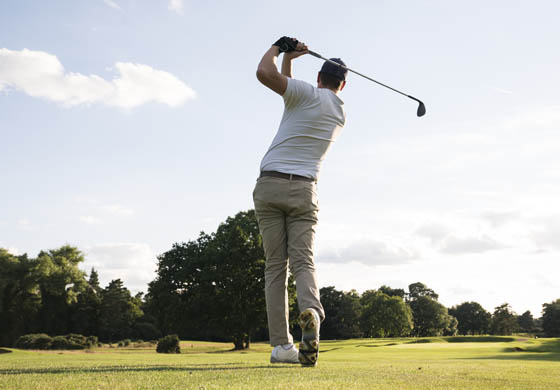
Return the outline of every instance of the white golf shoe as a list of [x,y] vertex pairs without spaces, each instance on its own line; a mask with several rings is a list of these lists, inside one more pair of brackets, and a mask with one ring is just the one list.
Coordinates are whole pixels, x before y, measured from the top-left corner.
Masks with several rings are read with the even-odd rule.
[[299,364],[300,362],[298,356],[298,351],[296,347],[292,344],[287,344],[283,345],[278,345],[274,347],[271,354],[270,363],[280,363]]

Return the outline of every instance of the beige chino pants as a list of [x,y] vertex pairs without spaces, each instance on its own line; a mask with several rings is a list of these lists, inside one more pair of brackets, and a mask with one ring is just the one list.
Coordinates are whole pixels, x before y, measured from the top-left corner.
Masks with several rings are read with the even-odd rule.
[[315,276],[315,270],[313,258],[313,246],[318,210],[316,183],[272,177],[261,177],[257,181],[253,196],[258,223],[261,234],[266,258],[265,275],[265,291],[270,341],[273,346],[294,342],[288,326],[289,313],[287,287],[288,275],[288,264],[296,282],[297,299],[300,312],[308,308],[315,309],[323,321],[325,314],[321,304]]

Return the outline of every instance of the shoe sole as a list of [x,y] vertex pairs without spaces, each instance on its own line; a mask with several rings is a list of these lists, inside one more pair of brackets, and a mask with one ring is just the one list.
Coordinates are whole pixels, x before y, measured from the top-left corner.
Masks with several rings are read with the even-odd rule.
[[273,364],[297,364],[300,362],[292,361],[282,361],[272,357],[270,359],[270,363]]
[[308,309],[300,314],[298,321],[302,331],[302,340],[299,346],[298,358],[301,365],[307,367],[314,367],[317,363],[319,348],[319,342],[316,329],[318,328],[319,324],[311,309]]

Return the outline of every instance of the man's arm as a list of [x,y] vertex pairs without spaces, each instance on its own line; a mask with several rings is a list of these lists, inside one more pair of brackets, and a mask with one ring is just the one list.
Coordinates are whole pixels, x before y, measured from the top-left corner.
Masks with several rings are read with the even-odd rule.
[[288,85],[287,77],[291,77],[292,73],[292,60],[307,53],[307,46],[299,41],[297,44],[296,50],[284,53],[284,56],[282,64],[282,73],[278,72],[276,62],[277,58],[280,53],[280,49],[278,46],[274,45],[265,53],[260,62],[257,71],[257,78],[261,83],[280,95],[284,94]]

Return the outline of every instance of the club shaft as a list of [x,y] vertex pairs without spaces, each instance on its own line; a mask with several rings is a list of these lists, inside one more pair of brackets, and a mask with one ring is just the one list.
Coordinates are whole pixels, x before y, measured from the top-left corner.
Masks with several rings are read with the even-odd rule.
[[415,99],[409,95],[389,86],[371,78],[367,76],[349,68],[329,59],[324,57],[317,53],[310,50],[308,50],[308,54],[309,54],[333,64],[356,74],[369,80],[400,94],[407,97],[412,98],[416,101],[418,99]]

